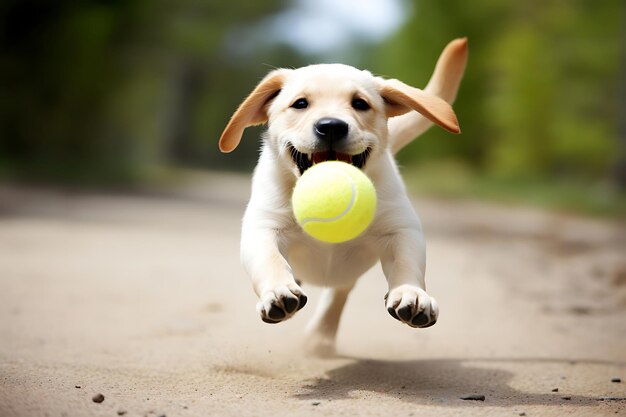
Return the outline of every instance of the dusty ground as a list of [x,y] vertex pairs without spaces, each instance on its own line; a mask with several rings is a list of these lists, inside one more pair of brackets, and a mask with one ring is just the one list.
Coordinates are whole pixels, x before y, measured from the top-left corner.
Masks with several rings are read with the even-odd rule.
[[[626,228],[615,223],[468,202],[460,203],[415,200],[429,243],[427,285],[442,307],[438,325],[425,330],[415,330],[395,322],[384,309],[385,281],[378,266],[362,279],[349,301],[339,336],[340,358],[324,360],[302,357],[298,345],[318,292],[308,287],[310,304],[292,320],[280,325],[266,325],[257,317],[253,293],[238,260],[239,226],[247,195],[247,178],[228,177],[222,180],[206,179],[174,195],[125,195],[106,193],[81,193],[0,187],[0,416],[197,416],[370,415],[555,416],[626,415],[626,402],[604,397],[626,397]],[[485,402],[460,400],[466,394],[484,394]],[[105,396],[102,404],[91,401],[98,392]]]

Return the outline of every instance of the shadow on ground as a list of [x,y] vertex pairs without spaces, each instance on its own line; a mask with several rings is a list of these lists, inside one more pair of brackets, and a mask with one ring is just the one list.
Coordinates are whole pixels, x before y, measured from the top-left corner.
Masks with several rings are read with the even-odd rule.
[[[569,361],[500,359],[496,360],[485,360],[437,359],[433,360],[389,361],[356,359],[355,362],[329,371],[326,378],[316,379],[303,387],[307,392],[295,396],[303,400],[338,400],[354,398],[373,393],[394,397],[401,401],[413,404],[454,406],[478,405],[506,407],[518,405],[564,405],[595,406],[599,403],[598,398],[572,395],[561,392],[534,393],[521,391],[512,387],[511,383],[517,372],[497,368],[497,365],[505,363],[504,367],[525,367],[525,362],[540,370],[544,361],[565,366],[575,364]],[[460,399],[468,395],[485,395],[485,402]]]

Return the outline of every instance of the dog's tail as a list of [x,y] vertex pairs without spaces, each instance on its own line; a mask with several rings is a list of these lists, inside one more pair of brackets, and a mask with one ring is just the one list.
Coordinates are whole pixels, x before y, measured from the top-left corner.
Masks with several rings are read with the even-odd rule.
[[[461,81],[464,73],[468,55],[467,38],[460,38],[452,41],[447,45],[438,60],[430,80],[424,90],[429,93],[438,96],[450,104],[454,102]],[[389,133],[389,144],[394,155],[405,146],[428,129],[434,123],[416,112],[410,112],[399,116],[390,118],[388,123]]]

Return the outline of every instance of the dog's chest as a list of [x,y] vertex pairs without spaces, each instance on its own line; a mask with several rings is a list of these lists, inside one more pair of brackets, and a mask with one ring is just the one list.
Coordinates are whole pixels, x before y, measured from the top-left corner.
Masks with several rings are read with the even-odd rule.
[[371,239],[358,239],[344,244],[327,244],[316,241],[308,237],[291,240],[287,247],[287,257],[295,279],[321,286],[332,287],[344,287],[353,285],[360,276],[378,261],[378,254]]

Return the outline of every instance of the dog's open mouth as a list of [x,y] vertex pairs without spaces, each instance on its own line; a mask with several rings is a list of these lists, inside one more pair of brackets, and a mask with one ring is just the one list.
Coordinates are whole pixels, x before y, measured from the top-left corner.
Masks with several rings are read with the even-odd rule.
[[300,152],[293,147],[293,145],[289,145],[289,151],[301,174],[314,164],[326,161],[340,161],[349,163],[360,169],[364,166],[371,151],[371,148],[367,148],[364,152],[354,155],[350,155],[345,153],[337,152],[333,150],[329,150],[317,152],[310,154]]

